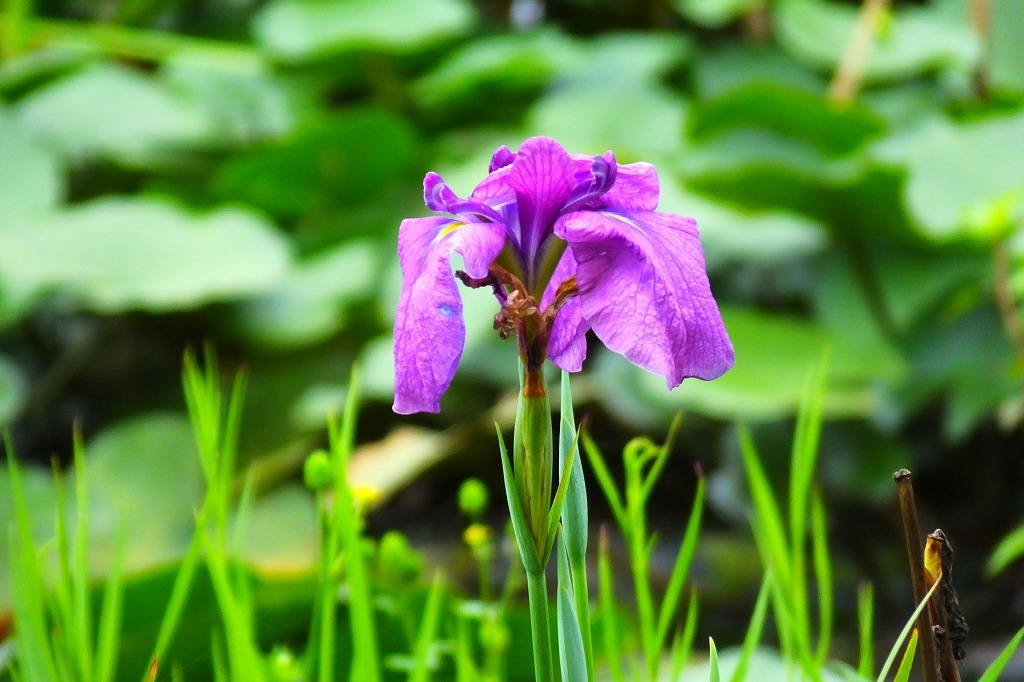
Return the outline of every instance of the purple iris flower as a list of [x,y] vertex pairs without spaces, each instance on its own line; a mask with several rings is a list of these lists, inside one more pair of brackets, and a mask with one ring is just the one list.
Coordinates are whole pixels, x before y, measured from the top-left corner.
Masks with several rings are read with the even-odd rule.
[[[439,412],[440,399],[452,380],[464,347],[465,327],[456,279],[471,287],[491,286],[501,306],[494,324],[504,338],[515,334],[528,371],[537,370],[546,356],[567,372],[580,371],[586,352],[586,332],[591,329],[605,345],[641,367],[664,377],[671,389],[688,377],[713,380],[733,366],[734,352],[711,293],[695,220],[657,211],[660,185],[655,167],[646,163],[618,165],[611,151],[601,156],[570,155],[552,138],[538,137],[527,139],[515,153],[503,147],[494,152],[489,173],[468,198],[459,198],[436,173],[428,173],[423,184],[427,208],[445,215],[403,220],[397,244],[403,279],[394,332],[396,413]],[[465,269],[453,275],[449,261],[453,251],[462,257]]]

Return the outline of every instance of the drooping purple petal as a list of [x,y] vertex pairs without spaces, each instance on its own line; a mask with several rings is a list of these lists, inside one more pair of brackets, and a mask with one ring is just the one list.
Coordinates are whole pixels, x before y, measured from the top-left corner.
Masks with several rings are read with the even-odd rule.
[[597,200],[595,207],[630,212],[653,212],[657,207],[660,196],[660,184],[657,171],[654,166],[648,163],[639,162],[631,164],[619,165],[614,186]]
[[628,213],[606,210],[572,212],[556,223],[555,232],[568,242],[576,262],[582,316],[606,345],[639,366],[663,376],[671,389],[688,376],[708,380],[717,378],[733,365],[734,353],[709,286],[696,223],[690,218],[654,212]]
[[485,277],[490,264],[500,252],[504,242],[504,228],[501,224],[463,223],[442,217],[407,219],[400,226],[398,248],[403,280],[394,329],[395,394],[393,410],[402,415],[421,411],[439,412],[440,398],[450,385],[463,350],[465,338],[462,301],[451,269],[450,258],[454,250],[462,255],[466,271],[473,277]]
[[[547,351],[548,358],[561,369],[571,372],[579,372],[582,368],[582,364],[586,356],[586,333],[590,327],[582,315],[581,300],[577,295],[565,302],[557,313],[552,328]],[[576,274],[577,264],[571,251],[567,249],[557,265],[550,282],[542,298],[542,310],[546,309],[552,302],[560,284],[570,277]]]
[[[532,280],[539,265],[541,245],[551,236],[554,223],[570,195],[574,176],[574,169],[571,157],[555,140],[545,137],[534,137],[527,140],[520,146],[507,177],[508,184],[515,193],[520,229],[520,242],[527,279]],[[533,282],[528,281],[526,286],[532,286]]]

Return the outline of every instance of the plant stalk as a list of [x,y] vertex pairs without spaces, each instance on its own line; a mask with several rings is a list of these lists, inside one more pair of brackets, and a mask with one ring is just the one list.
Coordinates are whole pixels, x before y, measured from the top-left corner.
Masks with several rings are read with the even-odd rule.
[[[906,547],[911,574],[915,602],[920,603],[927,597],[929,588],[926,581],[923,558],[923,549],[910,470],[901,469],[892,474],[897,486]],[[940,682],[938,670],[938,661],[931,621],[929,617],[928,609],[922,609],[917,618],[917,629],[919,633],[919,659],[922,663],[924,682]]]
[[548,613],[548,596],[545,572],[541,570],[527,572],[527,583],[534,657],[535,679],[539,682],[555,682],[552,654],[550,640],[550,623]]

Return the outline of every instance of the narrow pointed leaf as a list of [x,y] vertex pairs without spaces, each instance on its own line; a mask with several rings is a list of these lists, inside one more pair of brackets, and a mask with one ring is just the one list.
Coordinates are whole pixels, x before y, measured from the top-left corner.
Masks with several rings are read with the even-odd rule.
[[1009,662],[1024,638],[1024,628],[1021,628],[1007,645],[985,671],[977,682],[997,682],[1000,678],[1001,673]]
[[915,629],[912,633],[899,667],[893,679],[893,682],[907,682],[911,672],[917,648],[918,638],[918,631]]
[[877,682],[885,682],[887,675],[899,652],[899,650],[909,634],[914,628],[916,622],[919,615],[929,602],[937,588],[943,582],[940,580],[936,580],[931,589],[926,593],[925,597],[917,606],[905,625],[893,646],[877,678]]
[[[585,682],[589,679],[586,655],[584,650],[583,639],[574,605],[574,600],[570,590],[570,585],[560,581],[558,586],[557,601],[557,615],[559,658],[561,669],[561,678],[563,682]],[[565,550],[558,553],[559,574],[569,573],[568,561]]]
[[706,484],[703,476],[699,476],[697,489],[687,525],[679,551],[666,589],[658,619],[658,642],[663,643],[666,639],[689,569],[693,561],[702,520],[703,507],[705,498]]
[[772,575],[770,572],[766,574],[758,595],[748,629],[744,639],[739,660],[731,678],[731,682],[741,682],[746,679],[748,669],[755,650],[761,639],[768,609],[768,605],[772,587]]

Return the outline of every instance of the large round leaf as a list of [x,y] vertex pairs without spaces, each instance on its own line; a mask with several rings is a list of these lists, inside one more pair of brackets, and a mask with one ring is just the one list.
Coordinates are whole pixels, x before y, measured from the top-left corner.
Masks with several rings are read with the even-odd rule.
[[373,283],[378,279],[382,260],[380,252],[367,242],[356,242],[321,253],[299,264],[272,290],[263,295],[242,301],[230,311],[232,325],[248,339],[269,346],[283,347],[309,345],[326,339],[345,325],[345,310],[350,304],[367,296]]
[[668,417],[681,408],[723,419],[770,420],[794,414],[805,392],[808,373],[829,349],[828,379],[824,400],[825,413],[831,416],[864,416],[875,412],[879,396],[873,385],[878,379],[896,379],[903,370],[902,362],[892,351],[865,357],[842,338],[803,320],[744,309],[723,309],[723,319],[736,351],[736,365],[716,381],[687,380],[676,390],[669,393],[662,378],[635,367],[616,354],[604,352],[597,370],[603,385],[617,387],[603,396],[613,412],[638,423],[648,423]]
[[36,133],[57,149],[74,158],[97,156],[111,158],[123,163],[144,165],[159,161],[174,148],[209,140],[211,134],[210,121],[203,109],[194,102],[179,96],[155,79],[123,67],[105,64],[88,68],[30,93],[16,108],[16,119],[26,128]]
[[157,413],[132,418],[114,425],[94,438],[86,447],[86,462],[90,501],[90,554],[95,569],[104,570],[119,534],[124,538],[125,566],[130,570],[149,568],[179,558],[189,544],[194,528],[194,515],[202,499],[202,483],[191,427],[182,415],[167,413]]
[[107,198],[43,217],[7,232],[0,256],[0,283],[23,296],[48,292],[69,293],[86,306],[106,313],[134,309],[161,311],[185,309],[209,302],[262,292],[277,283],[290,266],[289,243],[265,221],[241,209],[222,209],[204,216],[195,215],[167,203],[144,199]]
[[1024,195],[1024,111],[1013,115],[998,117],[979,122],[960,124],[944,119],[934,119],[905,135],[884,140],[873,147],[875,154],[884,161],[904,167],[907,173],[904,196],[908,211],[922,230],[930,237],[941,240],[963,237],[973,228],[971,215],[1007,197]]
[[[936,8],[922,7],[893,12],[884,32],[875,36],[863,72],[865,82],[890,81],[944,68],[967,71],[976,63],[980,55],[980,46],[967,21],[950,16]],[[844,54],[858,19],[858,10],[855,6],[822,0],[781,0],[775,4],[774,25],[779,42],[793,57],[813,67],[833,72]]]
[[304,61],[346,50],[370,49],[388,52],[413,52],[431,43],[462,34],[474,24],[475,14],[471,4],[462,0],[391,0],[384,2],[373,0],[349,0],[342,2],[323,0],[277,0],[267,5],[254,19],[253,31],[259,44],[273,57],[286,61]]
[[0,234],[12,226],[18,217],[48,209],[56,205],[64,191],[62,174],[56,155],[13,121],[11,116],[0,109],[0,183]]

